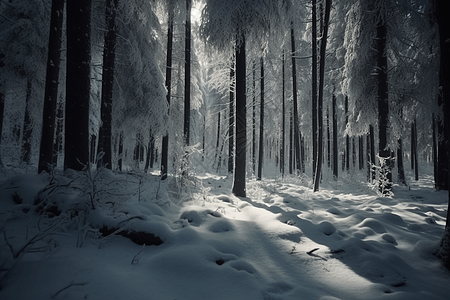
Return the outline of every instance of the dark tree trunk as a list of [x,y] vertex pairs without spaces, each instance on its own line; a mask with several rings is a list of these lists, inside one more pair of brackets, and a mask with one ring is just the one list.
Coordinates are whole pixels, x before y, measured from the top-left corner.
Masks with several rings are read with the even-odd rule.
[[323,152],[323,92],[324,88],[325,66],[325,59],[326,49],[328,30],[329,19],[331,7],[331,0],[326,0],[325,15],[323,23],[323,31],[320,48],[320,60],[319,81],[318,114],[318,143],[317,162],[315,175],[314,180],[314,191],[318,191],[321,178],[322,162],[324,150]]
[[147,147],[147,151],[146,160],[144,168],[144,173],[147,173],[149,168],[153,168],[154,156],[154,148],[155,140],[151,131],[152,130],[150,130],[148,146]]
[[67,58],[65,122],[65,150],[64,169],[82,170],[89,161],[89,113],[90,91],[90,35],[91,13],[91,0],[67,1]]
[[[0,92],[0,167],[4,166],[3,165],[2,159],[1,156],[1,140],[3,127],[4,111],[4,105],[5,99],[4,94]],[[2,63],[0,60],[0,68],[2,67]]]
[[184,91],[184,129],[185,145],[188,146],[190,145],[190,100],[191,83],[190,85],[191,69],[191,0],[186,0],[186,13],[185,36],[185,77],[184,84],[185,82]]
[[283,49],[282,62],[282,122],[281,135],[280,156],[280,171],[282,176],[284,177],[285,173],[285,117],[286,113],[285,108],[285,56],[284,51]]
[[293,162],[295,158],[293,156],[293,147],[294,149],[293,140],[293,109],[291,105],[291,109],[289,117],[289,174],[293,175]]
[[[349,170],[350,152],[350,139],[347,133],[346,135],[346,141],[345,160],[345,167],[348,172]],[[345,101],[344,105],[345,109],[346,127],[347,127],[348,123],[348,96],[345,96]]]
[[392,185],[392,181],[390,159],[390,150],[388,149],[387,136],[389,112],[388,93],[387,61],[386,50],[387,25],[384,22],[384,18],[380,16],[377,26],[377,34],[376,38],[378,83],[378,103],[379,137],[379,146],[380,168],[379,190],[383,195],[387,195],[390,193]]
[[234,144],[235,128],[234,123],[235,118],[234,107],[234,87],[235,89],[234,82],[235,73],[234,70],[234,66],[230,66],[230,79],[229,112],[229,142],[228,169],[228,173],[232,173],[233,172],[234,162]]
[[370,160],[370,166],[369,168],[371,172],[371,181],[375,180],[376,175],[375,172],[374,168],[375,164],[375,138],[374,127],[371,125],[369,125],[369,131],[370,149],[370,157],[369,162]]
[[[440,39],[440,49],[441,47],[440,56],[440,73],[442,77],[442,98],[443,102],[445,134],[444,137],[446,146],[448,145],[450,132],[450,20],[448,17],[448,11],[450,11],[450,2],[442,0],[435,0],[439,31]],[[443,260],[446,267],[450,270],[450,191],[449,193],[449,202],[447,212],[446,224],[440,247],[439,255]],[[447,189],[449,185],[450,173],[448,164],[446,167],[447,173]],[[447,151],[447,158],[449,154]]]
[[59,75],[60,65],[63,23],[64,1],[60,0],[52,0],[49,42],[48,45],[48,53],[45,88],[42,128],[39,159],[38,168],[38,173],[45,171],[50,173],[55,164],[54,157],[54,148],[55,130],[56,124],[55,124],[58,95]]
[[102,88],[101,99],[101,117],[102,123],[99,132],[99,140],[98,153],[103,155],[98,155],[97,167],[104,167],[108,169],[112,168],[112,117],[112,110],[115,62],[115,53],[117,36],[115,22],[118,0],[107,0],[105,15],[106,16],[107,32],[105,36],[103,58]]
[[[166,69],[166,75],[165,84],[167,91],[166,100],[167,98],[168,107],[170,107],[171,97],[171,87],[172,65],[173,39],[173,12],[169,10],[168,21],[167,48]],[[161,180],[165,180],[167,178],[168,170],[168,131],[162,138],[161,163]]]
[[414,154],[415,174],[415,180],[417,181],[419,180],[418,175],[418,157],[417,144],[418,146],[417,137],[417,129],[416,120],[414,120],[414,152],[415,156]]
[[433,167],[434,165],[433,172],[434,176],[435,188],[436,190],[438,188],[437,183],[438,182],[437,177],[438,163],[437,154],[437,150],[436,131],[436,121],[434,113],[432,115],[432,132],[433,138],[432,136],[433,160]]
[[257,180],[261,180],[262,178],[263,158],[263,154],[264,132],[264,80],[264,68],[263,57],[261,57],[260,61],[261,65],[261,69],[260,90],[261,88],[260,95],[260,121],[259,148],[258,170]]
[[63,137],[64,131],[63,133],[64,125],[64,100],[60,99],[57,104],[56,121],[55,120],[56,126],[55,137],[54,141],[53,148],[55,167],[57,166],[58,157],[60,153],[60,152],[63,148]]
[[32,87],[31,85],[31,81],[27,80],[26,99],[26,103],[24,120],[22,138],[22,146],[21,161],[28,165],[30,164],[31,154],[31,148],[32,126],[32,122],[30,112],[30,105],[31,91]]
[[333,175],[336,180],[338,177],[338,152],[339,154],[338,147],[338,133],[337,122],[336,107],[337,103],[335,94],[333,92],[332,99],[332,103],[333,109],[332,107],[333,125]]
[[295,60],[296,49],[295,44],[294,25],[291,21],[291,51],[292,69],[293,103],[293,121],[294,135],[295,163],[295,167],[298,172],[304,173],[303,162],[302,164],[301,158],[300,151],[301,153],[300,140],[299,124],[298,109],[297,84],[296,59]]
[[397,150],[397,160],[398,176],[398,180],[400,184],[406,185],[406,181],[404,169],[403,156],[403,143],[401,137],[398,141],[399,145],[399,147]]
[[411,169],[414,170],[415,168],[415,137],[414,128],[414,124],[412,121],[411,126]]
[[331,166],[331,142],[330,125],[330,119],[329,108],[327,105],[327,164],[329,169]]
[[253,82],[252,89],[253,87],[252,93],[253,97],[252,112],[253,112],[252,119],[252,170],[254,175],[256,172],[256,63],[254,59],[253,64],[253,73],[252,71],[253,77]]
[[246,195],[246,152],[247,136],[246,113],[246,60],[245,37],[242,37],[242,43],[236,48],[236,137],[235,154],[234,175],[234,179],[232,191],[236,196],[245,197]]
[[315,175],[317,163],[317,18],[316,13],[317,9],[316,0],[312,0],[312,141],[313,149],[312,172],[312,178],[315,178]]
[[215,162],[217,162],[217,171],[219,171],[221,163],[220,150],[219,145],[220,147],[220,131],[221,115],[219,110],[218,114],[217,125],[217,132],[216,145],[215,158]]
[[119,134],[118,157],[118,166],[117,166],[119,171],[122,171],[124,155],[123,150],[123,134],[121,131]]

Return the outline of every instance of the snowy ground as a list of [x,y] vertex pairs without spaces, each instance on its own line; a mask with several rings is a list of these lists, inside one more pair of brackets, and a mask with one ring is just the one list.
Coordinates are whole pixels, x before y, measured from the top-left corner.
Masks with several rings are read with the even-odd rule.
[[[444,227],[448,197],[446,192],[435,192],[430,177],[425,176],[408,188],[395,186],[393,198],[380,198],[368,187],[351,178],[323,186],[320,192],[313,193],[307,183],[294,178],[248,182],[248,198],[237,198],[231,194],[231,178],[208,174],[190,182],[196,186],[184,189],[173,179],[160,184],[156,176],[118,175],[106,173],[91,178],[74,175],[70,178],[57,178],[57,184],[39,196],[48,204],[57,200],[63,213],[57,217],[41,216],[35,213],[33,203],[39,190],[45,187],[48,181],[44,176],[16,175],[11,170],[0,177],[0,262],[2,266],[0,299],[137,299],[175,300],[221,299],[447,299],[450,292],[450,273],[432,253],[436,249]],[[156,246],[138,245],[116,233],[105,237],[86,223],[96,226],[105,225],[117,228],[153,233],[162,239],[163,244]],[[93,202],[95,211],[88,209]]]

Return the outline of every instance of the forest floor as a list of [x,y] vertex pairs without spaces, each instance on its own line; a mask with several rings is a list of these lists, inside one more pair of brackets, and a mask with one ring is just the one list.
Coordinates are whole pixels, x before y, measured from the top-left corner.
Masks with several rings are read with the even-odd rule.
[[[24,174],[16,170],[4,170],[0,177],[0,300],[25,299],[135,299],[176,300],[295,299],[447,299],[450,292],[450,273],[434,255],[444,228],[449,193],[434,191],[431,176],[423,175],[418,182],[412,181],[409,187],[394,186],[394,196],[382,198],[356,177],[324,184],[319,192],[313,193],[309,181],[291,177],[262,181],[248,180],[246,198],[235,197],[231,192],[232,178],[210,174],[190,178],[182,182],[173,178],[161,183],[157,175],[115,174],[111,173],[58,175],[49,182],[48,176]],[[118,234],[124,232],[150,233],[159,238],[162,245],[139,245]]]

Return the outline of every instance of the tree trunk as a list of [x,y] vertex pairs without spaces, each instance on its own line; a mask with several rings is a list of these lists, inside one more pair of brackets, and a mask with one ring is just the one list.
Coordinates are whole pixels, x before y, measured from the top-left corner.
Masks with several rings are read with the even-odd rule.
[[63,137],[64,131],[63,133],[64,125],[64,100],[60,98],[60,99],[57,104],[56,121],[55,120],[56,125],[55,136],[53,147],[53,148],[55,167],[57,166],[58,158],[58,157],[60,153],[63,148]]
[[403,156],[403,143],[401,137],[398,141],[399,145],[399,147],[397,150],[397,160],[398,176],[398,180],[400,184],[406,185],[406,181],[404,169]]
[[[170,107],[171,97],[171,87],[172,65],[173,39],[173,12],[169,10],[168,21],[167,48],[166,69],[166,75],[165,84],[167,91],[166,100],[167,98],[168,107]],[[162,137],[161,168],[161,180],[165,180],[167,178],[168,170],[168,132]]]
[[312,0],[312,139],[313,149],[312,172],[312,178],[315,178],[315,175],[317,163],[317,20],[316,13],[317,9],[316,0]]
[[31,81],[29,80],[27,81],[26,98],[26,103],[24,120],[22,138],[22,148],[21,161],[28,165],[30,164],[31,154],[31,149],[32,127],[32,122],[30,112],[31,88],[32,90]]
[[285,174],[285,117],[286,113],[285,110],[285,56],[284,51],[283,49],[282,62],[282,120],[281,135],[280,156],[280,171],[283,178]]
[[[349,170],[350,152],[350,139],[347,133],[346,136],[346,141],[345,160],[345,167],[348,172]],[[344,105],[345,109],[346,127],[347,127],[348,123],[348,96],[345,96],[345,101]]]
[[146,160],[144,168],[144,173],[147,173],[149,168],[153,168],[154,156],[154,148],[155,140],[151,131],[152,130],[150,130],[148,146],[147,147],[147,151]]
[[54,151],[55,127],[56,112],[58,96],[59,75],[61,55],[61,51],[63,23],[64,1],[58,0],[52,0],[49,42],[48,47],[48,54],[46,76],[44,102],[42,127],[40,149],[38,168],[38,173],[45,171],[50,173],[54,167],[55,163],[53,149]]
[[102,123],[99,132],[99,140],[98,153],[103,155],[98,155],[97,167],[104,167],[108,169],[112,169],[112,127],[112,113],[113,91],[114,82],[115,60],[115,53],[117,36],[115,22],[118,0],[107,0],[106,3],[105,20],[108,30],[105,36],[103,58],[102,88],[101,99],[101,117]]
[[[440,58],[441,62],[440,65],[440,73],[442,77],[442,98],[443,102],[445,134],[444,136],[446,145],[448,145],[450,132],[450,20],[448,17],[448,11],[450,11],[450,2],[442,0],[435,0],[438,23],[440,39]],[[450,191],[449,193],[449,200],[445,230],[441,242],[440,249],[438,254],[443,260],[446,267],[450,270]],[[449,185],[450,173],[449,166],[447,164],[447,189]],[[448,158],[448,151],[447,153],[446,152]]]
[[325,59],[326,49],[328,30],[329,19],[331,7],[331,0],[326,0],[325,15],[324,19],[323,32],[320,48],[320,60],[319,81],[318,114],[318,143],[317,162],[315,175],[314,180],[314,191],[318,191],[321,178],[322,163],[323,155],[323,93],[324,87],[325,65]]
[[67,1],[67,58],[65,122],[65,150],[64,169],[82,170],[89,161],[89,114],[90,92],[90,35],[91,13],[91,0]]
[[289,116],[289,174],[292,175],[293,173],[293,162],[295,159],[293,156],[293,147],[294,149],[293,140],[293,108],[291,105],[291,108]]
[[247,141],[246,108],[246,60],[245,37],[242,37],[242,43],[236,49],[236,137],[235,154],[234,175],[234,179],[232,191],[236,196],[245,197],[246,195],[246,147]]
[[417,130],[416,121],[415,119],[413,123],[414,129],[414,158],[415,170],[414,168],[415,174],[415,180],[417,181],[419,180],[418,175],[418,157],[417,144],[418,146],[417,139]]
[[437,182],[438,182],[437,177],[438,164],[437,155],[437,150],[436,131],[436,121],[434,113],[432,115],[432,132],[433,138],[432,136],[433,160],[433,166],[434,166],[433,170],[435,186],[435,189],[438,189]]
[[329,108],[327,105],[327,164],[329,169],[331,166],[331,142],[330,125],[330,119]]
[[298,172],[305,172],[302,169],[303,164],[302,164],[300,152],[301,152],[300,143],[299,121],[298,112],[297,82],[296,61],[295,57],[296,51],[295,43],[294,26],[293,22],[291,22],[291,49],[292,71],[292,75],[293,97],[293,121],[294,135],[295,163],[295,167]]
[[332,99],[332,103],[333,109],[332,107],[333,123],[333,175],[336,180],[338,177],[338,152],[339,154],[338,147],[338,129],[337,124],[336,105],[336,97],[334,93],[333,92]]
[[257,181],[262,179],[263,158],[263,154],[264,132],[264,80],[264,68],[263,57],[261,57],[260,62],[261,66],[261,70],[260,89],[261,89],[260,94],[260,121],[259,148],[258,169]]
[[254,59],[253,64],[253,73],[252,71],[253,76],[253,80],[252,89],[253,87],[252,93],[253,97],[252,110],[253,113],[252,118],[252,170],[254,175],[256,172],[256,63]]
[[217,161],[217,171],[219,171],[221,158],[220,157],[220,147],[219,149],[220,143],[220,131],[221,115],[219,110],[218,114],[217,123],[217,132],[216,143],[215,160],[215,164]]
[[376,176],[374,168],[375,164],[375,138],[374,127],[371,125],[369,125],[369,131],[370,149],[370,160],[369,158],[370,163],[370,167],[369,167],[371,174],[371,181],[375,180]]
[[232,173],[233,172],[234,162],[234,144],[235,128],[234,123],[235,119],[234,106],[234,87],[235,89],[234,82],[235,73],[234,70],[234,66],[230,66],[230,77],[229,110],[229,145],[228,168],[228,173]]
[[186,0],[186,13],[185,36],[185,77],[184,84],[185,82],[184,91],[184,129],[185,145],[188,146],[190,145],[190,100],[191,102],[190,96],[191,86],[190,88],[191,66],[191,0]]
[[376,37],[378,84],[378,103],[379,137],[379,148],[380,168],[379,191],[386,196],[390,193],[392,185],[390,154],[390,150],[388,149],[387,136],[389,114],[388,91],[387,62],[386,47],[387,27],[384,19],[381,15],[377,25],[377,33]]
[[119,139],[118,144],[119,142],[118,149],[118,166],[117,166],[119,171],[122,171],[124,157],[123,148],[123,134],[121,131],[119,134]]
[[414,124],[412,121],[411,126],[411,169],[414,170],[415,168],[415,139],[414,128]]

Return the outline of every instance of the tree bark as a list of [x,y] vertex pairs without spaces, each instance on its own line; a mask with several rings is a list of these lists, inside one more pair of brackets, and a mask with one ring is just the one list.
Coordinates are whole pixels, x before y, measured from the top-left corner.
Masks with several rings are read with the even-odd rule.
[[66,84],[65,143],[65,150],[64,169],[82,170],[89,161],[89,113],[90,91],[90,35],[91,13],[91,0],[67,1],[67,65]]
[[246,195],[246,149],[247,139],[246,108],[246,60],[245,37],[242,37],[241,45],[237,45],[236,52],[236,137],[235,154],[234,175],[234,179],[232,191],[236,196],[245,197]]
[[302,168],[302,164],[300,152],[301,152],[300,143],[299,121],[298,112],[297,82],[296,61],[295,57],[296,51],[295,43],[294,26],[293,22],[291,22],[291,49],[292,71],[293,97],[293,119],[294,135],[295,163],[295,167],[298,172],[305,171]]
[[253,77],[252,90],[253,99],[252,108],[253,115],[252,116],[252,171],[254,175],[256,172],[256,63],[254,59],[253,64],[253,69],[252,73]]
[[437,151],[436,131],[436,121],[434,113],[432,115],[432,132],[433,138],[432,136],[433,160],[433,167],[434,165],[433,172],[435,185],[435,189],[438,189],[437,182],[437,172],[438,168]]
[[61,51],[63,23],[64,3],[66,1],[58,0],[52,0],[49,42],[48,45],[48,54],[46,76],[44,102],[42,127],[40,149],[38,168],[38,173],[45,171],[50,173],[54,167],[55,163],[54,156],[54,146],[56,121],[56,114],[58,95],[59,75],[61,56]]
[[400,184],[406,185],[406,181],[404,169],[403,156],[403,143],[401,137],[398,141],[399,145],[399,147],[397,150],[397,160],[398,176],[398,180]]
[[263,160],[264,154],[263,150],[264,136],[264,82],[264,64],[263,57],[261,57],[260,62],[261,66],[261,70],[260,89],[261,89],[260,94],[260,124],[259,131],[260,129],[259,140],[259,150],[258,167],[258,171],[257,180],[261,180],[262,178]]
[[31,149],[32,127],[32,122],[30,112],[30,101],[32,88],[31,81],[29,80],[27,81],[26,98],[26,103],[24,121],[23,125],[22,142],[22,150],[21,159],[26,165],[30,165],[31,155]]
[[234,127],[235,122],[234,101],[235,101],[234,92],[235,87],[234,84],[234,76],[235,78],[234,66],[230,66],[230,81],[229,104],[229,145],[228,168],[228,173],[232,173],[233,172],[234,162],[234,146],[235,126]]
[[[350,139],[348,134],[345,135],[346,139],[346,143],[345,158],[345,167],[348,172],[349,170],[350,152]],[[345,111],[346,127],[348,124],[348,96],[345,96],[345,104],[344,102]]]
[[337,103],[335,94],[333,92],[332,99],[332,105],[333,131],[333,175],[336,180],[338,177],[338,152],[339,154],[338,147],[338,133],[337,120],[336,109]]
[[329,19],[331,7],[331,0],[326,0],[325,13],[323,29],[323,33],[321,41],[320,50],[320,60],[319,81],[318,114],[318,143],[317,162],[315,175],[314,180],[314,192],[319,190],[319,186],[321,178],[322,162],[324,150],[323,152],[323,93],[324,87],[325,65],[326,46],[327,42],[328,29]]
[[283,178],[285,174],[285,117],[286,113],[285,108],[285,58],[284,51],[283,49],[282,62],[282,122],[281,135],[280,156],[280,171]]
[[[171,87],[172,65],[173,39],[173,12],[169,10],[168,21],[167,48],[166,69],[166,75],[165,84],[167,91],[166,100],[167,98],[168,107],[170,107],[171,97]],[[165,180],[167,178],[168,170],[168,132],[162,137],[161,168],[161,180]]]
[[190,100],[191,102],[190,96],[191,86],[190,88],[191,66],[191,0],[186,0],[186,13],[185,36],[185,77],[184,84],[185,82],[184,91],[184,129],[185,145],[188,146],[190,145]]
[[108,169],[112,169],[112,114],[113,92],[114,81],[115,61],[115,53],[117,37],[115,22],[118,0],[107,0],[106,2],[105,21],[107,25],[107,32],[105,36],[103,58],[102,88],[101,105],[101,117],[102,123],[99,132],[99,140],[98,153],[103,155],[97,155],[98,157],[97,167],[104,167]]
[[312,139],[313,149],[312,172],[312,178],[315,178],[315,175],[317,163],[317,18],[316,14],[317,9],[316,0],[312,0]]

